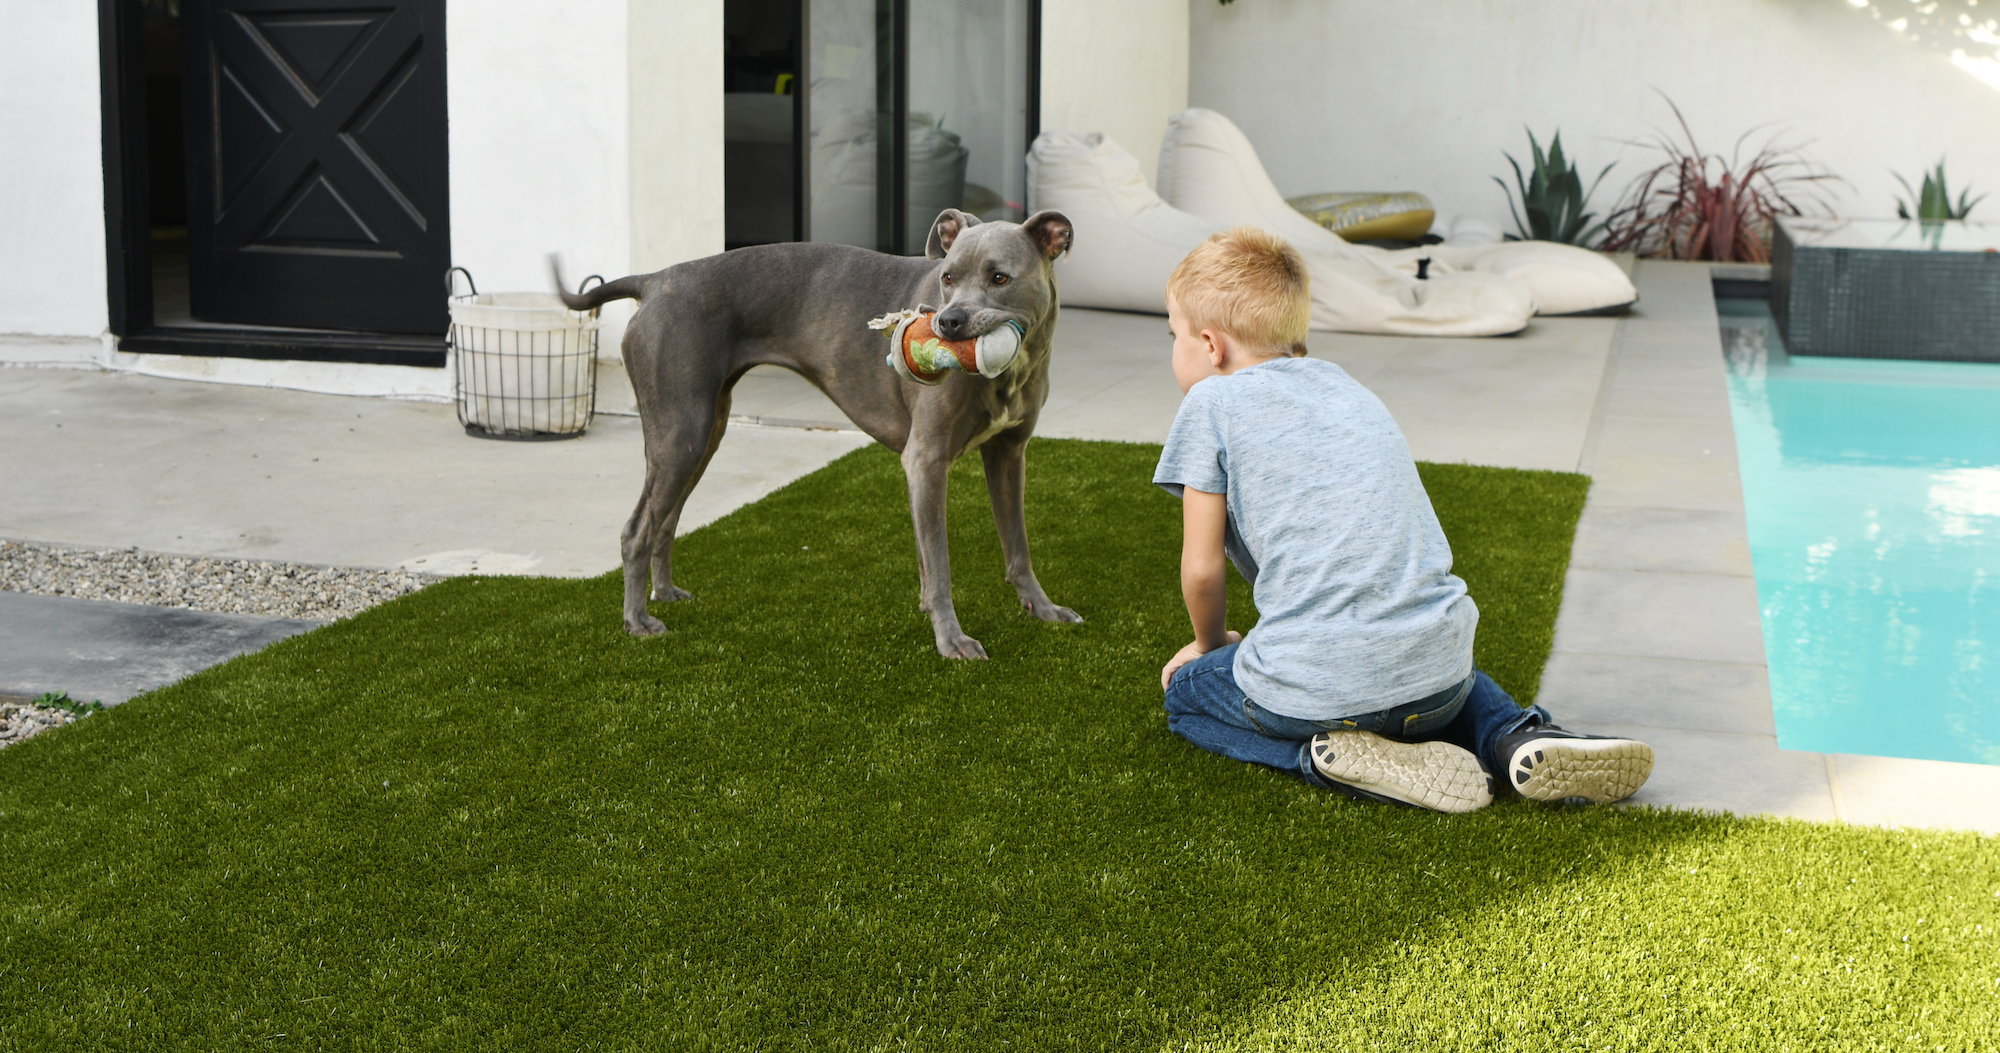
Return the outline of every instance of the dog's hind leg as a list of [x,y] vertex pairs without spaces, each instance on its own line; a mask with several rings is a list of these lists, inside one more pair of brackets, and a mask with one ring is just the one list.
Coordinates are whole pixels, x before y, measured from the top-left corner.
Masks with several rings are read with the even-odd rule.
[[669,512],[657,526],[651,549],[652,600],[673,602],[692,598],[692,593],[678,587],[672,582],[672,548],[681,516],[687,499],[704,474],[726,432],[731,395],[727,388],[719,394],[705,451],[677,495],[673,497]]
[[671,548],[681,506],[719,438],[714,420],[705,412],[697,418],[674,421],[646,437],[648,471],[639,502],[621,537],[624,585],[624,623],[633,635],[652,635],[664,631],[665,626],[647,612],[649,570],[655,597],[665,600],[686,599],[690,594],[671,584]]
[[635,635],[652,635],[664,631],[665,626],[646,611],[649,571],[655,599],[675,600],[688,598],[690,594],[671,584],[671,544],[680,506],[705,459],[708,420],[686,423],[678,422],[659,436],[648,435],[648,476],[638,505],[621,538],[624,580],[624,619],[627,630]]
[[1025,454],[1026,432],[1024,428],[997,435],[980,447],[992,511],[1006,562],[1006,580],[1015,587],[1022,605],[1043,621],[1076,623],[1084,620],[1071,609],[1054,604],[1044,592],[1032,570],[1024,513]]
[[646,610],[646,572],[653,559],[653,549],[657,532],[650,514],[655,505],[654,496],[657,486],[658,468],[650,454],[640,497],[620,536],[624,592],[624,625],[630,634],[642,636],[664,632],[664,625]]

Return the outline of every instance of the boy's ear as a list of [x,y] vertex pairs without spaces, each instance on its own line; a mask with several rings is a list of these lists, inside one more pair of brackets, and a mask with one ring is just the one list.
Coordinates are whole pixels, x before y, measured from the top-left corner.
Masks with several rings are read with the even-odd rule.
[[1206,354],[1212,366],[1219,372],[1229,356],[1229,337],[1214,330],[1205,329],[1199,333],[1206,347]]

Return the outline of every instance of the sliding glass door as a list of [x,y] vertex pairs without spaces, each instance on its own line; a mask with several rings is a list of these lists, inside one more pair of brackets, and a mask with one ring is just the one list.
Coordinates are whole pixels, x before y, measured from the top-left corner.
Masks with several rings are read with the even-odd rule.
[[908,189],[905,251],[922,252],[929,228],[942,208],[957,208],[987,220],[1024,218],[1026,149],[1029,141],[1028,88],[1028,0],[909,0],[907,149],[905,167]]
[[883,0],[806,0],[809,44],[806,63],[809,133],[804,161],[808,172],[808,217],[804,240],[849,244],[888,250],[892,241],[893,184],[877,177],[892,168],[894,137],[890,132],[894,111],[893,12]]
[[1034,130],[1035,0],[805,0],[805,149],[800,160],[806,175],[804,239],[860,245],[903,254],[920,254],[933,221],[944,208],[959,208],[987,219],[1021,219],[1025,191],[1025,152]]
[[725,0],[724,81],[725,151],[725,240],[726,248],[798,240],[801,235],[797,148],[800,100],[804,97],[798,74],[801,56],[802,0]]

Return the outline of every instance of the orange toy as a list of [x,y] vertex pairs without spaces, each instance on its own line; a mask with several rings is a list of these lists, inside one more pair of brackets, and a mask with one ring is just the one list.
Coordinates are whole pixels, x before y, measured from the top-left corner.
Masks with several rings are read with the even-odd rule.
[[948,371],[957,371],[993,379],[1004,372],[1017,358],[1023,334],[1018,324],[1012,320],[976,338],[949,342],[938,335],[932,325],[933,312],[920,306],[917,310],[900,312],[871,320],[871,328],[891,330],[892,349],[888,356],[888,364],[905,378],[926,386],[940,384]]

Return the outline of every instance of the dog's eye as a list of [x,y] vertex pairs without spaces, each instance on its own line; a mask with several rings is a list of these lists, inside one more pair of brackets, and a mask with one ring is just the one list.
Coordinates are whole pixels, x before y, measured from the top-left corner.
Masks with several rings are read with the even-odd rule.
[[949,272],[943,274],[941,280],[943,284],[948,286],[953,284],[953,277]]
[[1008,274],[996,272],[991,279],[992,284],[996,285],[1005,285],[1010,279]]

